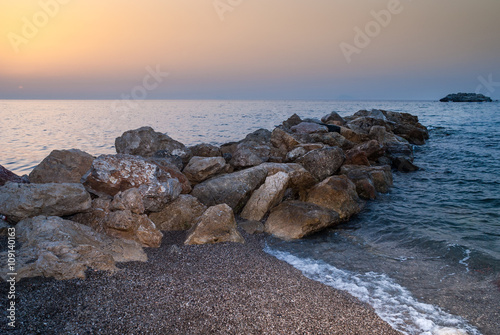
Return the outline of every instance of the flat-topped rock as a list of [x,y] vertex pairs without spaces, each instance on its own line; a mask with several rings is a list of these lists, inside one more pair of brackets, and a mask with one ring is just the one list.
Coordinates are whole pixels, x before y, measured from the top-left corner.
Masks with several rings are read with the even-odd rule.
[[118,154],[124,154],[137,155],[145,157],[153,156],[157,151],[165,151],[169,153],[180,157],[187,162],[191,156],[190,150],[186,148],[185,145],[173,139],[167,135],[156,131],[150,127],[143,127],[136,129],[127,131],[115,140],[115,147]]
[[339,216],[336,212],[314,204],[298,201],[285,201],[273,209],[265,224],[265,231],[274,236],[284,240],[288,240],[299,239],[311,234],[340,223],[341,222]]
[[212,206],[220,204],[227,204],[237,213],[244,207],[252,192],[263,183],[267,175],[267,169],[260,166],[250,168],[229,174],[214,177],[195,186],[191,194],[207,206]]
[[492,102],[492,99],[482,94],[470,93],[458,93],[454,94],[450,94],[440,100],[440,102]]
[[[16,225],[16,237],[21,242],[21,246],[16,255],[17,280],[28,277],[34,277],[38,276],[51,277],[61,280],[79,278],[85,278],[85,271],[88,269],[108,271],[114,272],[118,270],[115,266],[116,262],[137,261],[145,262],[148,258],[140,245],[136,242],[110,238],[97,232],[90,227],[54,216],[38,216],[33,218],[23,220]],[[7,255],[1,255],[3,259]],[[7,275],[3,272],[2,276]]]
[[94,159],[94,156],[77,149],[72,149],[70,150],[54,150],[37,166],[33,169],[29,176],[30,182],[35,183],[80,183],[81,179],[90,168]]
[[201,182],[217,174],[227,171],[229,167],[226,163],[225,159],[221,156],[217,157],[205,157],[193,156],[184,169],[183,172],[186,177],[192,182],[196,183]]
[[10,221],[17,222],[23,219],[41,215],[54,216],[64,216],[87,211],[91,206],[91,199],[90,195],[81,184],[70,183],[28,184],[8,183],[0,188],[0,213],[5,214]]

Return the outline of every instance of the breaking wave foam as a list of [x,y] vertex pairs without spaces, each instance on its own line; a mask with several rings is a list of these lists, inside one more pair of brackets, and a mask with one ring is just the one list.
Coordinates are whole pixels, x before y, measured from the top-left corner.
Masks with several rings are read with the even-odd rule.
[[466,335],[480,335],[479,331],[474,327],[468,324],[463,318],[447,313],[437,306],[420,302],[405,288],[395,282],[386,275],[373,272],[359,274],[337,268],[324,262],[308,258],[303,259],[286,252],[274,250],[267,246],[263,250],[273,256],[288,263],[298,269],[307,277],[337,289],[346,291],[360,300],[372,306],[378,315],[395,329],[405,334],[434,335],[447,334]]

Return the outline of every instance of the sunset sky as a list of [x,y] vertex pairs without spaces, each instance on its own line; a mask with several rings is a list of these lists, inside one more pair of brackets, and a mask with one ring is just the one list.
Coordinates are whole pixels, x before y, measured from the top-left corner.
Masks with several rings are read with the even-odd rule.
[[[0,99],[116,99],[133,92],[144,92],[149,99],[438,99],[447,94],[461,91],[482,93],[500,99],[500,1],[496,0],[363,0],[141,0],[0,0]],[[146,78],[154,68],[170,74],[156,82],[152,77]],[[357,35],[368,33],[369,42]],[[347,58],[345,50],[355,50]],[[379,24],[373,13],[379,13]],[[144,89],[145,77],[148,89]]]

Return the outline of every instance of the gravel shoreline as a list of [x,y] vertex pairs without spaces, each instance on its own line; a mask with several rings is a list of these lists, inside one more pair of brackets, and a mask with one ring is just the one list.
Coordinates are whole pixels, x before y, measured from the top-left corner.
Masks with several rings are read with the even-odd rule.
[[[59,281],[40,277],[25,279],[16,284],[17,297],[16,330],[7,327],[6,310],[2,307],[0,333],[9,330],[8,334],[343,334],[373,335],[378,334],[400,334],[379,318],[371,308],[348,294],[309,279],[301,275],[300,271],[262,251],[264,244],[263,237],[244,234],[246,244],[227,243],[214,245],[184,246],[185,232],[165,232],[161,247],[157,249],[146,249],[149,259],[146,263],[133,262],[119,264],[121,271],[112,275],[102,272],[87,271],[87,279]],[[8,286],[3,281],[0,285],[0,300],[5,307]]]

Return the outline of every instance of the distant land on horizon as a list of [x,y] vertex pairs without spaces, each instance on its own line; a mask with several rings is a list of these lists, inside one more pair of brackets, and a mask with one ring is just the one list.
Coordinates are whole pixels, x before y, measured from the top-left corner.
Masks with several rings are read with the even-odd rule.
[[[438,102],[444,98],[416,99],[380,98],[376,99],[364,98],[359,98],[347,95],[345,96],[339,96],[335,98],[257,98],[246,98],[212,97],[204,97],[198,98],[194,97],[190,98],[178,97],[158,97],[142,99],[138,99],[137,101],[151,101],[170,100],[174,101],[176,100],[211,101],[276,101],[343,101],[417,101]],[[119,97],[51,97],[47,98],[43,97],[11,98],[0,97],[1,100],[38,101],[55,101],[59,100],[64,101],[108,101],[123,100]],[[493,102],[499,102],[500,97],[490,97]]]

